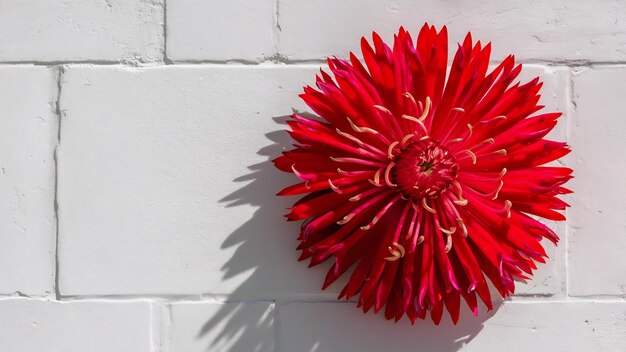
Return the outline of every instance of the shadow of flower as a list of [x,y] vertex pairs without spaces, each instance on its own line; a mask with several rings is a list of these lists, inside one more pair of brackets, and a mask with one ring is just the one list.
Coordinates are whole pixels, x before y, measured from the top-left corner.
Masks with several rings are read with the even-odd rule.
[[[276,192],[295,181],[293,175],[283,173],[273,167],[271,160],[292,145],[289,136],[282,128],[266,134],[271,143],[258,151],[259,155],[267,157],[266,161],[249,166],[250,173],[237,178],[233,182],[249,182],[220,200],[227,208],[247,205],[258,207],[252,217],[228,236],[221,245],[222,249],[236,248],[233,255],[222,267],[223,281],[244,273],[249,275],[243,283],[227,295],[225,301],[196,334],[198,339],[208,339],[207,351],[319,351],[333,350],[337,343],[336,339],[329,339],[342,331],[341,327],[326,323],[336,319],[348,311],[346,320],[354,320],[360,326],[368,327],[384,338],[386,351],[397,351],[394,341],[403,341],[401,346],[407,347],[406,340],[415,341],[412,345],[424,351],[456,351],[474,337],[482,328],[483,322],[492,316],[493,312],[473,318],[468,308],[457,327],[444,318],[441,326],[435,326],[429,321],[419,321],[413,326],[404,320],[396,324],[385,320],[381,315],[368,314],[364,317],[355,307],[355,302],[336,302],[337,292],[341,289],[339,281],[322,293],[320,288],[330,263],[307,269],[306,264],[297,262],[298,254],[295,250],[299,223],[287,223],[282,216],[287,208],[293,203],[293,199],[275,196]],[[302,307],[314,304],[335,304],[338,309],[326,310],[311,310],[316,314],[291,318]],[[296,347],[287,340],[281,342],[281,331],[288,324],[290,330],[300,327],[307,333],[301,333]],[[277,124],[284,125],[287,115],[273,118]],[[347,325],[344,336],[355,336],[348,333],[351,327]],[[342,350],[350,349],[350,344],[347,340]],[[321,316],[329,312],[334,316]]]

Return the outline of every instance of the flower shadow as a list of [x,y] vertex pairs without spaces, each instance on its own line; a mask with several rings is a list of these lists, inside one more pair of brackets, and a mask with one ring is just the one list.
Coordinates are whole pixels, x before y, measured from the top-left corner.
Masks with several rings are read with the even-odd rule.
[[[322,293],[320,287],[329,264],[307,269],[306,264],[297,262],[296,239],[299,224],[286,222],[282,216],[294,200],[275,196],[276,192],[286,185],[294,183],[293,175],[283,173],[274,168],[271,159],[290,147],[292,142],[283,127],[265,135],[270,143],[257,152],[268,160],[249,166],[250,173],[237,178],[233,182],[248,182],[239,189],[223,197],[220,201],[226,207],[252,206],[257,208],[252,217],[228,236],[221,245],[222,249],[235,249],[233,254],[222,267],[222,281],[230,280],[240,275],[247,275],[246,279],[234,290],[227,294],[225,301],[197,333],[197,338],[208,344],[206,351],[275,351],[283,347],[280,330],[293,322],[281,320],[283,309],[288,310],[291,304],[313,304],[317,301],[327,303],[336,299],[337,287],[332,286]],[[395,338],[384,347],[391,352],[407,346],[407,338],[413,346],[421,346],[426,350],[456,351],[474,337],[482,328],[483,322],[494,314],[482,314],[478,318],[463,313],[459,325],[454,326],[444,318],[443,326],[436,327],[429,321],[418,321],[415,326],[405,323],[394,324],[384,320],[382,316],[369,314],[364,321],[355,308],[354,319]],[[304,327],[320,325],[320,329],[307,329],[306,338],[298,341],[298,351],[333,350],[334,342],[328,340],[324,319],[307,322],[304,315],[301,322],[294,325]],[[287,115],[272,118],[279,125],[284,125]],[[352,302],[339,305],[354,308]],[[400,341],[398,346],[394,346],[394,341]],[[343,350],[350,347],[342,346]]]

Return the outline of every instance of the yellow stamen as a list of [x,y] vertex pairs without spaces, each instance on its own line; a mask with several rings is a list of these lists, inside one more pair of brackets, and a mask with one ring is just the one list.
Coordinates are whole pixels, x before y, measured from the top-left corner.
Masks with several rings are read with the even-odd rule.
[[400,253],[402,258],[404,256],[406,252],[404,247],[400,244],[396,242],[392,242],[392,245],[396,246]]
[[493,138],[489,138],[473,146],[474,149],[479,147],[483,145],[488,143],[490,144],[494,144],[495,142]]
[[394,242],[392,242],[392,246],[389,246],[388,249],[391,255],[390,257],[385,257],[384,259],[388,261],[395,261],[405,256],[405,250],[403,246],[398,243]]
[[[336,132],[340,135],[356,143],[363,148],[366,147],[366,144],[362,141],[356,137],[348,133],[342,131],[337,128],[336,127]],[[380,151],[374,148],[370,148],[376,150],[376,152],[380,152]],[[363,151],[365,151],[364,148]]]
[[474,164],[476,164],[477,160],[475,153],[468,149],[466,150],[461,151],[465,153],[466,153],[471,157],[473,165]]
[[423,129],[424,133],[426,133],[428,132],[423,122],[419,119],[413,116],[407,115],[405,114],[401,116],[404,120],[405,119],[412,121],[416,123]]
[[498,187],[495,192],[495,194],[492,199],[492,200],[496,200],[499,194],[499,193],[503,186],[504,183],[501,179]]
[[344,216],[342,220],[337,221],[337,224],[342,225],[343,225],[350,221],[354,216],[354,214],[349,214],[345,216]]
[[414,134],[409,134],[404,137],[403,138],[400,143],[400,146],[403,147],[405,146],[406,142],[410,139],[414,137]]
[[460,199],[462,200],[458,200],[452,201],[456,204],[462,206],[466,206],[468,204],[468,200],[466,199]]
[[463,141],[463,138],[456,138],[451,140],[447,143],[455,143]]
[[416,102],[414,98],[410,92],[406,92],[402,95],[407,98],[408,98],[414,102],[412,103],[416,103]]
[[398,141],[394,141],[396,142],[391,143],[388,148],[388,158],[391,159],[395,156],[393,154],[393,150],[400,142]]
[[419,118],[419,120],[423,122],[427,117],[430,111],[431,105],[431,101],[429,97],[426,97],[425,101],[425,105],[424,110],[422,114]]
[[456,227],[452,226],[454,227],[452,227],[448,230],[444,228],[440,227],[439,229],[442,230],[440,231],[448,235],[450,235],[456,232]]
[[380,218],[375,216],[369,224],[365,226],[363,226],[359,227],[363,230],[368,230],[376,224],[380,219]]
[[444,247],[444,252],[447,253],[451,250],[452,246],[452,237],[451,235],[447,235],[445,249]]
[[460,218],[458,218],[456,219],[458,223],[460,228],[461,228],[463,235],[463,236],[465,239],[468,235],[467,227],[465,225],[462,219]]
[[426,198],[422,198],[422,201],[421,201],[423,208],[430,212],[434,214],[436,214],[436,210],[430,207],[427,203]]
[[504,201],[506,214],[507,219],[511,217],[511,211],[512,205],[511,201],[507,200]]
[[382,172],[382,168],[379,168],[376,172],[374,176],[374,178],[373,183],[370,179],[370,182],[376,186],[379,187],[383,185],[380,183],[380,177]]
[[367,127],[360,127],[354,124],[354,122],[348,117],[347,119],[352,129],[356,131],[356,132],[365,133],[379,134],[379,132],[371,128]]
[[328,179],[329,186],[330,186],[333,191],[339,194],[341,194],[343,193],[338,187],[334,185],[331,179]]
[[373,105],[373,107],[382,112],[387,114],[391,116],[394,116],[392,112],[385,107],[380,105]]
[[385,170],[384,178],[386,183],[389,187],[397,187],[397,185],[392,183],[390,178],[390,174],[391,170],[395,164],[396,163],[392,162],[388,164]]

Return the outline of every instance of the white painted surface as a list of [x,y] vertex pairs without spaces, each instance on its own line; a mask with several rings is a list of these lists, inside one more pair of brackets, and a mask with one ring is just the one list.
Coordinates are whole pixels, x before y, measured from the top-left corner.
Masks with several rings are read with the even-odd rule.
[[489,0],[467,1],[453,0],[449,1],[431,0],[422,1],[404,0],[350,0],[338,2],[331,0],[280,0],[280,53],[293,60],[319,59],[329,55],[346,56],[348,52],[359,49],[359,39],[363,36],[369,37],[373,29],[389,39],[400,24],[415,32],[426,22],[440,26],[447,25],[452,40],[459,41],[463,39],[467,31],[471,30],[475,38],[493,42],[493,56],[501,59],[513,52],[518,59],[530,61],[624,61],[626,57],[626,24],[624,18],[626,11],[626,3],[622,1],[588,1],[580,0],[532,1],[524,0],[502,1]]
[[110,351],[123,352],[151,352],[151,341],[149,319],[150,311],[148,302],[109,302],[94,300],[67,302],[58,302],[20,298],[0,300],[0,350],[19,352],[61,351],[66,352],[106,352]]
[[226,303],[218,303],[195,302],[191,303],[176,303],[169,306],[170,311],[171,331],[168,340],[163,342],[168,345],[168,350],[174,352],[237,351],[273,351],[275,347],[274,343],[275,337],[274,304],[261,302],[240,304]]
[[573,81],[574,87],[573,91],[576,105],[572,115],[570,140],[573,148],[577,151],[573,158],[576,177],[571,184],[577,190],[576,205],[570,212],[570,231],[569,260],[570,294],[577,296],[593,296],[616,295],[626,298],[626,235],[626,184],[624,180],[626,140],[625,112],[622,106],[626,98],[626,91],[623,86],[626,81],[626,66],[577,69]]
[[[381,325],[379,316],[369,315],[354,320],[357,310],[351,303],[314,303],[288,304],[279,307],[279,321],[280,351],[408,351],[542,351],[620,351],[626,349],[626,302],[535,302],[531,303],[513,302],[505,303],[498,311],[475,318],[468,309],[464,310],[459,325],[455,326],[446,318],[439,327],[435,326],[429,321],[418,321],[413,327],[405,321],[394,324]],[[481,320],[482,325],[474,323]]]
[[274,35],[275,21],[275,6],[273,0],[240,0],[236,1],[224,0],[168,0],[167,16],[168,56],[172,61],[209,61],[230,60],[248,62],[257,62],[266,60],[275,53]]
[[102,61],[147,62],[163,59],[163,7],[162,0],[2,0],[0,4],[0,62],[49,62]]
[[[318,0],[209,1],[191,0],[53,0],[0,1],[0,247],[0,351],[280,351],[612,351],[626,350],[626,255],[625,149],[626,1],[502,1]],[[325,267],[310,269],[296,261],[296,224],[286,224],[281,216],[294,199],[275,198],[274,193],[294,179],[273,169],[268,160],[290,144],[279,121],[293,109],[306,110],[297,97],[303,85],[312,83],[325,55],[343,56],[358,48],[358,39],[376,29],[388,41],[401,24],[415,35],[424,21],[448,26],[452,47],[470,29],[476,39],[493,42],[493,63],[512,52],[525,64],[522,80],[540,76],[544,82],[542,104],[566,114],[552,136],[570,142],[574,152],[562,161],[575,168],[567,223],[552,224],[563,240],[558,248],[546,243],[550,259],[529,283],[518,285],[517,295],[494,312],[475,318],[465,310],[457,327],[426,322],[393,324],[374,314],[363,315],[350,303],[333,302],[340,284],[320,293]]]
[[0,294],[21,294],[42,296],[53,292],[54,283],[55,261],[54,257],[56,236],[54,205],[55,170],[54,151],[58,129],[55,109],[57,80],[53,71],[45,67],[19,66],[0,66]]

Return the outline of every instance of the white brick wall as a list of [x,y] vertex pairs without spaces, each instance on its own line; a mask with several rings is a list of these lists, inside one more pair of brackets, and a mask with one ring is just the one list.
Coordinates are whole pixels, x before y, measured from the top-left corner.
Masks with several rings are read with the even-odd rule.
[[[191,352],[196,351],[457,351],[625,351],[626,337],[626,141],[626,1],[369,0],[25,0],[0,0],[0,352],[87,351]],[[500,304],[497,311],[474,318],[465,307],[458,327],[445,320],[438,328],[427,322],[393,324],[376,315],[360,313],[351,302],[335,302],[338,284],[319,292],[326,268],[307,269],[295,253],[297,224],[284,222],[281,215],[293,200],[274,197],[275,192],[294,179],[275,170],[268,160],[289,144],[280,117],[306,108],[296,95],[311,81],[326,55],[344,56],[358,48],[359,38],[376,29],[388,40],[400,24],[415,33],[424,21],[449,27],[451,41],[457,41],[470,29],[476,39],[493,42],[493,63],[512,52],[525,64],[524,79],[539,75],[544,82],[542,104],[567,115],[552,135],[571,144],[574,151],[563,161],[575,169],[567,223],[552,224],[563,239],[558,248],[546,244],[550,259],[530,282],[520,285],[516,296]]]

